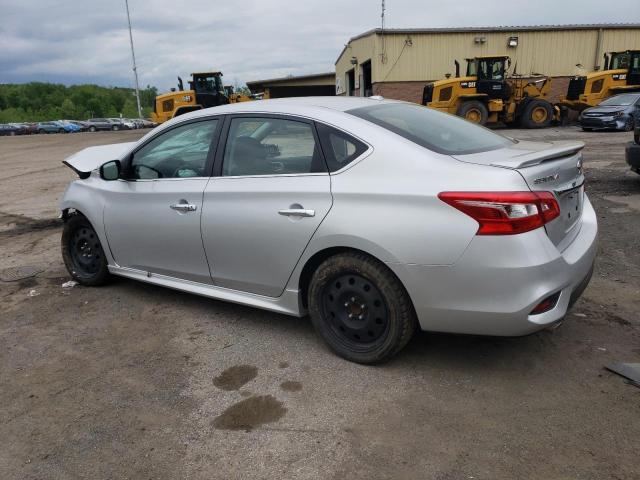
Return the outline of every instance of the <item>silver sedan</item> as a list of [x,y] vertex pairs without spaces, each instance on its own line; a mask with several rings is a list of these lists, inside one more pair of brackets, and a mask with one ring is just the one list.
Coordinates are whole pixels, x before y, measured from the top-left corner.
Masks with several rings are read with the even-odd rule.
[[65,223],[61,250],[69,273],[83,285],[101,285],[116,275],[295,316],[309,315],[319,334],[337,354],[355,362],[372,363],[388,359],[404,347],[417,328],[429,331],[508,336],[523,335],[558,324],[585,288],[591,276],[597,241],[596,215],[584,191],[581,142],[534,143],[511,140],[458,118],[417,105],[374,98],[326,97],[247,102],[197,111],[176,118],[153,130],[137,142],[87,148],[64,161],[80,178],[69,185],[60,206]]

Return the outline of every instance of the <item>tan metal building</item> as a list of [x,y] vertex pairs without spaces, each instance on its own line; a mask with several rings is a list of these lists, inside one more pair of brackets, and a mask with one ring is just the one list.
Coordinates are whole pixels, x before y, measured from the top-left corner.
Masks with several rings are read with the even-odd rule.
[[484,55],[509,55],[512,61],[511,71],[516,68],[518,74],[528,75],[537,73],[555,77],[551,101],[566,92],[569,77],[602,67],[605,52],[640,48],[640,24],[590,24],[517,27],[397,29],[373,29],[350,39],[336,62],[336,94],[362,96],[377,95],[416,102],[420,102],[424,85],[428,82],[444,78],[446,74],[455,74],[454,60],[459,60],[463,74],[466,63],[463,59]]
[[296,97],[305,96],[331,96],[335,95],[335,75],[333,71],[328,73],[314,74],[299,76],[292,76],[247,82],[247,85],[253,94],[262,93],[268,93],[269,98]]

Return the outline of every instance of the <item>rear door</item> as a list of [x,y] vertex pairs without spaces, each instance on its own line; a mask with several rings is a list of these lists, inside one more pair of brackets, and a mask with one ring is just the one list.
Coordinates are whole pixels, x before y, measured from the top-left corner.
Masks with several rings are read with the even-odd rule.
[[274,297],[282,293],[295,266],[312,236],[331,207],[330,180],[313,123],[301,118],[285,116],[243,115],[229,118],[225,127],[225,144],[216,157],[216,176],[208,184],[204,193],[202,221],[202,237],[214,284],[222,287]]

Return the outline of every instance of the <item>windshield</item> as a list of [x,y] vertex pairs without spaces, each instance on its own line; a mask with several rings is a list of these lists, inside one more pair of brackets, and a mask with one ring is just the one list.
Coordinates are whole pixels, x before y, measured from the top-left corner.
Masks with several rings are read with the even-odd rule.
[[628,69],[629,65],[629,54],[624,52],[622,53],[612,53],[611,61],[610,65],[610,69]]
[[482,59],[478,61],[479,67],[479,71],[477,75],[479,79],[494,80],[504,80],[504,63],[505,63],[504,59]]
[[447,155],[457,155],[483,152],[506,147],[516,142],[458,117],[433,110],[427,107],[405,103],[391,103],[355,109],[346,112],[378,125],[430,150]]
[[199,93],[217,93],[223,89],[222,84],[220,77],[216,76],[208,76],[204,77],[194,77],[194,90]]
[[601,102],[600,105],[607,106],[626,106],[633,105],[640,97],[639,95],[624,94],[612,97],[611,97]]

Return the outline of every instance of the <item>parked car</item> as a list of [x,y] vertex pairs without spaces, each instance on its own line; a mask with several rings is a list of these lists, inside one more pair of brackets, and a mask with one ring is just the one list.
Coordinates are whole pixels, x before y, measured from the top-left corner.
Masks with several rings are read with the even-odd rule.
[[150,120],[146,119],[137,119],[140,124],[141,124],[141,128],[155,128],[158,124]]
[[37,131],[39,134],[52,133],[65,133],[65,126],[56,121],[49,121],[47,122],[39,122],[37,125]]
[[113,130],[119,130],[130,129],[135,128],[135,125],[125,119],[121,118],[109,118],[108,120],[111,122],[114,127],[119,127],[117,128],[113,128]]
[[98,130],[120,130],[121,128],[119,124],[115,124],[108,119],[104,118],[94,118],[86,121],[85,123],[88,123],[89,131],[94,132]]
[[640,122],[635,126],[634,133],[634,138],[633,142],[628,143],[626,150],[626,161],[630,167],[633,172],[640,174]]
[[27,131],[25,127],[19,126],[12,124],[0,124],[0,136],[11,136],[22,135],[26,133]]
[[82,128],[73,122],[66,120],[58,120],[57,123],[61,125],[66,133],[73,133],[80,132]]
[[34,134],[38,133],[37,130],[37,123],[20,123],[22,124],[18,124],[23,126],[25,130],[25,134]]
[[596,129],[612,129],[628,131],[633,130],[637,120],[640,120],[640,93],[626,93],[613,96],[601,102],[598,106],[589,108],[583,111],[579,118],[581,127],[585,131],[590,131]]
[[62,120],[62,122],[65,122],[73,124],[79,127],[79,131],[84,132],[89,130],[89,124],[86,122],[74,120]]
[[62,255],[70,275],[83,285],[100,285],[117,275],[300,317],[308,312],[317,331],[337,354],[358,363],[385,361],[403,348],[417,327],[430,331],[510,336],[523,335],[558,324],[589,282],[597,249],[597,220],[584,188],[581,142],[536,143],[515,141],[451,115],[410,103],[350,97],[321,97],[245,102],[192,112],[168,121],[137,142],[91,147],[64,160],[81,177],[68,187],[61,204],[63,218]]

